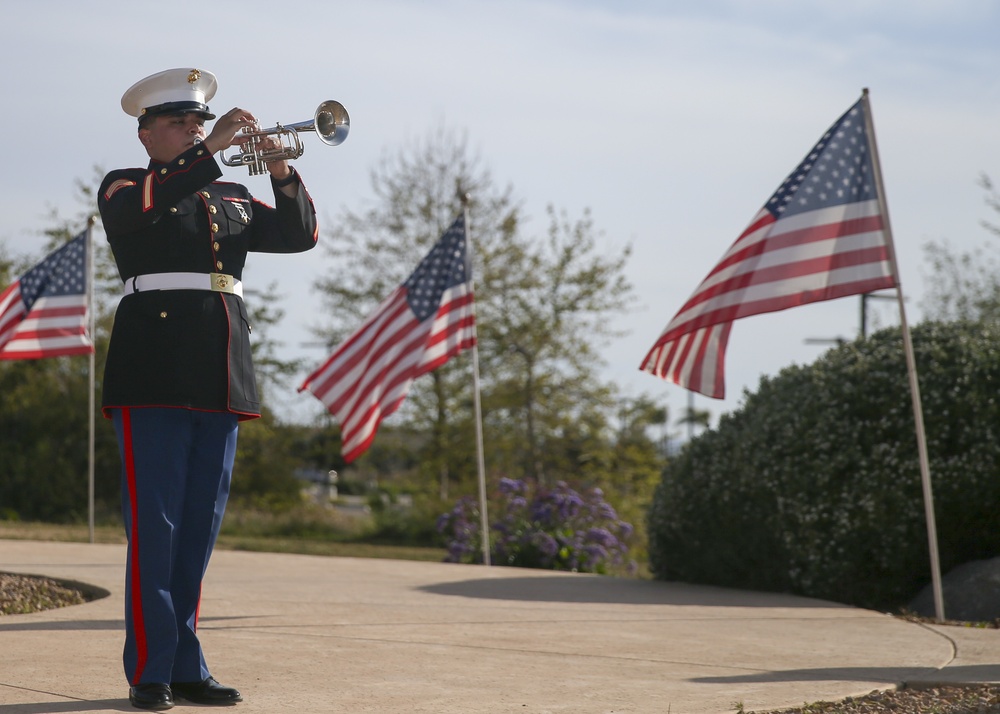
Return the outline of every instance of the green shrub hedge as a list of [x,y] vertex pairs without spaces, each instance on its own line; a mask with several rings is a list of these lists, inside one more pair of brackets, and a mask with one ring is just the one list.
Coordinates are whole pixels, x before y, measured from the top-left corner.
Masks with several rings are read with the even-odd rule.
[[[654,496],[648,519],[650,567],[656,578],[804,595],[881,610],[897,610],[931,580],[929,549],[911,398],[901,337],[897,327],[831,350],[811,365],[788,367],[772,378],[763,378],[756,393],[746,393],[740,409],[721,418],[718,427],[692,440],[668,466]],[[924,323],[912,331],[925,422],[942,573],[970,560],[1000,556],[1000,330],[996,324]]]

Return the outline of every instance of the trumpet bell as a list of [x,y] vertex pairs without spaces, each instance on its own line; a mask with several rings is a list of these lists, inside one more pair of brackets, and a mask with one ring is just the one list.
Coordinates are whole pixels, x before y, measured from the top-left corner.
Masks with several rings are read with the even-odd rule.
[[350,119],[346,108],[339,102],[332,100],[327,100],[320,104],[315,113],[313,124],[318,137],[324,143],[330,146],[336,146],[346,141],[350,128]]

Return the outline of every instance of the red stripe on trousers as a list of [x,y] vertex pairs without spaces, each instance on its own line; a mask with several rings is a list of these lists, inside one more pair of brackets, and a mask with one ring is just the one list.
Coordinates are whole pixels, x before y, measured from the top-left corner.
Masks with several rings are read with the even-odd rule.
[[148,655],[148,647],[143,616],[140,577],[138,529],[138,514],[134,457],[132,442],[131,411],[127,408],[122,408],[122,415],[124,454],[128,491],[130,500],[131,520],[130,542],[131,548],[131,606],[134,633],[136,638],[137,656],[136,668],[133,677],[133,684],[140,683]]

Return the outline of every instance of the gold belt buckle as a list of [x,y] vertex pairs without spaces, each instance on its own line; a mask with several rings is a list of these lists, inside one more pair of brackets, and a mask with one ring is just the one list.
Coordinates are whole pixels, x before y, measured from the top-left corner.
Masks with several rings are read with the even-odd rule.
[[213,291],[233,294],[235,281],[231,275],[219,273],[210,273],[211,289]]

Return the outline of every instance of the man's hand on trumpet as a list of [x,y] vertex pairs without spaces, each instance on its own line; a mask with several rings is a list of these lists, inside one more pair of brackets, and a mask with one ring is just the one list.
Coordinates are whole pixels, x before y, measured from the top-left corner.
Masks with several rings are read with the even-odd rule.
[[252,128],[256,123],[256,118],[249,111],[239,108],[234,108],[217,119],[211,132],[204,141],[203,145],[214,154],[224,150],[232,146],[245,143],[246,139],[239,138],[244,128],[248,127]]
[[[249,140],[245,135],[244,130],[252,130],[257,126],[257,121],[253,114],[241,108],[234,108],[218,118],[211,132],[205,140],[204,145],[214,154],[236,145],[244,146]],[[279,182],[291,177],[291,168],[284,158],[266,162],[266,167],[274,179]],[[258,139],[258,150],[265,154],[269,151],[280,150],[283,146],[280,140],[271,134]],[[279,190],[293,198],[297,192],[297,184],[291,181],[288,185],[280,186]]]
[[[291,173],[291,168],[287,159],[278,159],[280,160],[265,161],[265,164],[272,177],[279,182],[289,177]],[[259,146],[266,157],[268,151],[280,150],[283,146],[282,142],[276,137],[272,135],[267,135],[261,140]],[[288,195],[294,196],[294,192]]]

